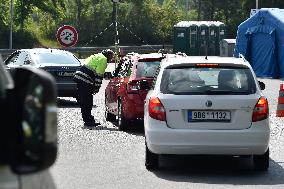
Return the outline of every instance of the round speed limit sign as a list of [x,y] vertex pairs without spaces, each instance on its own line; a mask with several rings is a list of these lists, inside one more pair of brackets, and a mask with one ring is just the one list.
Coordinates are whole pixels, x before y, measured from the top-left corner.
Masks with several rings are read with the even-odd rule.
[[78,34],[75,28],[69,25],[65,25],[61,27],[57,30],[56,36],[57,40],[60,44],[61,46],[66,47],[70,47],[74,46],[77,42],[78,38]]

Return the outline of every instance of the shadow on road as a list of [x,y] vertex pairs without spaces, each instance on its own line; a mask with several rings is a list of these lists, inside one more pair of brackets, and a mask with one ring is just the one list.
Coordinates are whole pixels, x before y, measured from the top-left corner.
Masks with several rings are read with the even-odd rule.
[[68,99],[57,98],[57,103],[59,108],[80,108],[79,105],[75,99],[74,100]]
[[201,156],[162,156],[160,159],[160,169],[152,172],[159,178],[171,181],[180,182],[198,183],[217,184],[245,185],[275,185],[284,184],[284,171],[283,167],[279,163],[274,161],[275,160],[270,159],[270,166],[268,172],[258,172],[253,170],[252,162],[251,158],[215,157]]
[[131,123],[126,131],[127,133],[138,136],[142,136],[146,135],[144,133],[144,125],[143,121],[139,120],[141,121],[136,121]]
[[[134,121],[130,123],[129,124],[126,130],[124,131],[119,131],[121,132],[125,132],[132,135],[140,136],[144,136],[144,128],[143,121],[139,121],[141,120],[137,121]],[[118,132],[118,129],[117,124],[114,120],[114,122],[110,122],[113,126],[114,124],[115,129],[116,127]]]
[[94,127],[85,127],[87,126],[82,127],[83,129],[92,130],[103,130],[114,131],[118,131],[118,128],[116,127],[109,127],[101,125]]
[[[57,98],[57,103],[59,108],[80,108],[79,104],[78,103],[75,99],[73,101],[72,98],[68,99]],[[94,108],[95,108],[98,106],[94,104],[93,107]]]

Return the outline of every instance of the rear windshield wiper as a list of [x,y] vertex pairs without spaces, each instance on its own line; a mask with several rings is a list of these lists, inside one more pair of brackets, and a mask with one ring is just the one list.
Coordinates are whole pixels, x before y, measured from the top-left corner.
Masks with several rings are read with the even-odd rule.
[[229,94],[233,92],[229,90],[222,90],[214,89],[212,90],[213,89],[204,91],[205,94]]

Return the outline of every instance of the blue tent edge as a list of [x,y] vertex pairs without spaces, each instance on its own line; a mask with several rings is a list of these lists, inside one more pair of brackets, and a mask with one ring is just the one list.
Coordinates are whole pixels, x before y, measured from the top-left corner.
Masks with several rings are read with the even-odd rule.
[[[284,78],[284,47],[278,45],[278,41],[279,35],[284,35],[284,10],[280,9],[260,9],[259,12],[239,25],[238,30],[235,49],[234,56],[237,57],[241,54],[249,61],[257,76],[258,77],[280,78]],[[281,19],[283,20],[280,25],[279,23]],[[267,34],[271,37],[268,37],[264,34]],[[266,45],[264,47],[260,45]],[[254,47],[254,49],[250,48]]]

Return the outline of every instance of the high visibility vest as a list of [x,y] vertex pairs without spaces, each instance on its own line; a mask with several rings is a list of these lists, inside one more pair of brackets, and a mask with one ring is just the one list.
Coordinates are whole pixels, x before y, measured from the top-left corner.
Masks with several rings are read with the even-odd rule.
[[89,86],[99,89],[102,83],[103,76],[105,72],[105,70],[107,66],[107,59],[103,54],[99,53],[100,54],[92,55],[86,59],[83,66],[77,71],[76,72],[74,76],[74,80],[77,84],[78,83]]
[[103,76],[105,72],[105,70],[107,66],[107,58],[101,53],[93,55],[92,55],[87,58],[84,62],[84,64],[85,66],[93,71],[100,76]]

